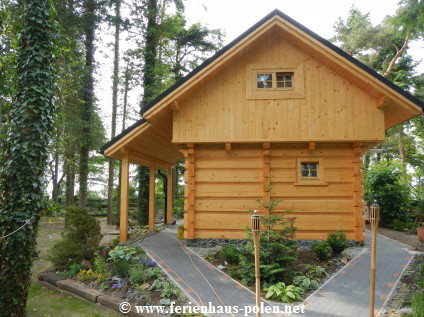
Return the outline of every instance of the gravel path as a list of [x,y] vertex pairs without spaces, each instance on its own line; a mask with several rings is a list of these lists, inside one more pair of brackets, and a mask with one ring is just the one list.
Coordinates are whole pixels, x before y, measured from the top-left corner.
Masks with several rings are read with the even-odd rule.
[[[416,234],[406,232],[402,232],[386,228],[381,227],[379,228],[378,229],[378,233],[385,236],[400,242],[408,245],[411,246],[411,250],[422,252],[424,252],[424,244],[419,242],[419,241]],[[366,228],[370,230],[369,225],[368,224]]]

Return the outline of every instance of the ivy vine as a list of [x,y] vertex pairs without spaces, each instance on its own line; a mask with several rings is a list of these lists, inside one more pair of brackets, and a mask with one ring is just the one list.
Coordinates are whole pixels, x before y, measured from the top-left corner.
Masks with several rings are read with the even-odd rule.
[[47,148],[50,138],[54,113],[52,100],[53,90],[52,45],[53,24],[51,20],[51,4],[49,0],[24,0],[23,22],[19,40],[19,49],[17,58],[16,69],[17,94],[9,114],[9,118],[0,159],[0,171],[1,175],[0,192],[0,236],[5,236],[19,228],[29,219],[33,219],[30,223],[6,238],[0,241],[0,283],[2,290],[0,294],[0,316],[25,316],[25,310],[30,280],[30,272],[33,260],[36,254],[36,234],[40,213],[46,204],[43,195],[43,177],[45,170],[48,153]]

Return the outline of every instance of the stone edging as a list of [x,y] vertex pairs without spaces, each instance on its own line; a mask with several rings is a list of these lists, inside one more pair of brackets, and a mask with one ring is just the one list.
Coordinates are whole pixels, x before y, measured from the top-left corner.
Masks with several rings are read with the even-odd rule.
[[142,316],[147,317],[158,317],[163,315],[156,313],[137,313],[133,304],[130,309],[132,310],[127,313],[123,313],[119,311],[119,304],[126,301],[122,298],[101,293],[99,290],[88,287],[71,279],[67,279],[67,278],[50,271],[46,271],[38,274],[38,278],[41,284],[51,290],[68,294],[87,300],[91,302],[100,304],[129,317],[138,317]]

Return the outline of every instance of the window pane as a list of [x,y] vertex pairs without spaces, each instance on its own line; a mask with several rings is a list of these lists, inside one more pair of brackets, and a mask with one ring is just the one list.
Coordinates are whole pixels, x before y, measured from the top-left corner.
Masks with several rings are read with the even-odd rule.
[[268,82],[270,81],[266,81],[265,83],[264,81],[264,88],[272,88],[272,81]]
[[285,73],[279,72],[281,73],[276,73],[277,85],[278,88],[288,88],[292,87],[293,73]]
[[272,88],[272,73],[265,73],[263,74],[257,74],[257,88]]
[[310,162],[306,163],[301,163],[301,176],[307,178],[317,178],[318,176],[318,163],[314,162],[310,163]]

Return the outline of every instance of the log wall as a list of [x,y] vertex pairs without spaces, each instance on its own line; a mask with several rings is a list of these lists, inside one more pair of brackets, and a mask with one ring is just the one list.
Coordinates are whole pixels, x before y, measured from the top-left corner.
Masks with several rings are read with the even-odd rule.
[[[256,200],[276,199],[281,201],[274,212],[280,213],[287,209],[292,210],[289,217],[296,217],[297,239],[304,240],[326,239],[328,231],[343,229],[352,240],[362,241],[364,229],[362,175],[359,155],[361,149],[350,143],[338,144],[317,145],[315,149],[308,151],[308,144],[286,145],[278,144],[232,145],[230,150],[223,145],[197,145],[189,163],[195,165],[186,171],[186,183],[194,184],[193,187],[186,186],[185,214],[185,238],[216,238],[245,239],[245,227],[250,225],[250,216],[249,209],[261,210]],[[307,185],[299,183],[298,174],[299,162],[301,158],[310,159],[319,159],[322,165],[322,174],[319,185]]]

